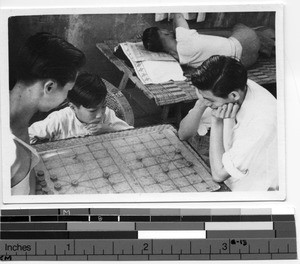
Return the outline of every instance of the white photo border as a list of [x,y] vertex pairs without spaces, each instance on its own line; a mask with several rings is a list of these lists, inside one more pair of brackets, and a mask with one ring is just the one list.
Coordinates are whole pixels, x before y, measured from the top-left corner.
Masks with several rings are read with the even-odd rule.
[[[140,4],[134,6],[102,7],[97,6],[91,7],[69,8],[32,8],[28,9],[24,8],[8,8],[0,10],[0,37],[1,41],[0,54],[1,59],[0,76],[0,83],[1,143],[1,162],[2,160],[1,173],[2,199],[4,204],[34,204],[63,203],[99,203],[103,204],[108,203],[149,203],[166,202],[170,203],[175,202],[203,202],[238,201],[278,201],[286,199],[285,144],[284,73],[283,13],[284,9],[282,4],[275,3],[271,4],[232,4],[204,5],[200,3],[196,5],[183,5],[147,6]],[[12,16],[55,15],[98,14],[146,13],[177,12],[207,12],[276,12],[276,72],[277,92],[278,142],[278,164],[279,186],[279,191],[267,192],[233,192],[189,193],[151,193],[121,194],[58,195],[44,196],[40,195],[32,196],[12,196],[10,185],[10,168],[7,162],[8,158],[6,154],[8,146],[8,142],[5,139],[9,132],[9,92],[9,88],[8,67],[8,18]]]

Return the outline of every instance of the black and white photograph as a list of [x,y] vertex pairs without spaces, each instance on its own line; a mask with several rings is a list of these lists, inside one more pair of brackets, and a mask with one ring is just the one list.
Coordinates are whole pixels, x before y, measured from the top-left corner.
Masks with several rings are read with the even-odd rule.
[[283,22],[282,5],[254,5],[240,6],[197,6],[180,8],[160,7],[115,10],[111,9],[54,10],[53,12],[38,10],[9,13],[1,21],[8,27],[3,31],[7,41],[3,50],[7,59],[7,66],[1,73],[8,87],[5,97],[1,96],[1,103],[6,104],[7,114],[1,113],[7,123],[5,141],[7,152],[3,186],[6,201],[56,202],[77,201],[115,201],[120,202],[258,200],[282,200],[285,196],[285,179],[283,53]]

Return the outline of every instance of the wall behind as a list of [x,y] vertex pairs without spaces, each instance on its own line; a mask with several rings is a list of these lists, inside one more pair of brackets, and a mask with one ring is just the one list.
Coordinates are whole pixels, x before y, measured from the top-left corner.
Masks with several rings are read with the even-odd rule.
[[[43,31],[52,33],[61,36],[80,49],[86,54],[87,62],[85,70],[98,73],[116,85],[121,77],[98,51],[95,44],[109,39],[121,42],[131,39],[142,33],[144,29],[150,26],[156,26],[171,29],[172,25],[170,21],[165,20],[160,22],[155,22],[154,18],[154,14],[117,14],[73,15],[51,15],[29,16],[10,17],[9,22],[9,42],[10,70],[13,70],[16,53],[30,35]],[[207,13],[205,21],[200,23],[189,21],[190,28],[203,29],[230,28],[237,23],[242,23],[253,27],[262,25],[274,28],[275,24],[275,14],[267,12],[254,13],[250,12],[236,13]]]

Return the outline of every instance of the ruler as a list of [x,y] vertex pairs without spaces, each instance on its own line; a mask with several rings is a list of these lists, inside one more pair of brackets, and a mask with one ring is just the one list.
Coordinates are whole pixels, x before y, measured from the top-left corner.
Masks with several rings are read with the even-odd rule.
[[62,208],[58,209],[39,209],[1,210],[0,260],[7,260],[125,260],[129,261],[142,260],[252,260],[275,259],[297,259],[295,217],[292,211],[280,211],[270,208],[194,209],[135,209],[125,208],[121,209],[111,208]]

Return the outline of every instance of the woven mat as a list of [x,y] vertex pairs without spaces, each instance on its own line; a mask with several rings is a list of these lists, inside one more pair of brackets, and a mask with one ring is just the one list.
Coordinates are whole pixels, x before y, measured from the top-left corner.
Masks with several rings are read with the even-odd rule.
[[272,58],[260,58],[255,64],[255,65],[248,70],[248,78],[256,82],[261,85],[272,83],[276,83],[276,62],[275,57],[270,57]]
[[184,82],[170,82],[161,84],[157,84],[145,85],[145,89],[144,91],[150,98],[154,99],[157,105],[165,105],[172,104],[184,101],[192,100],[197,99],[194,86],[189,82],[188,82],[182,81]]

